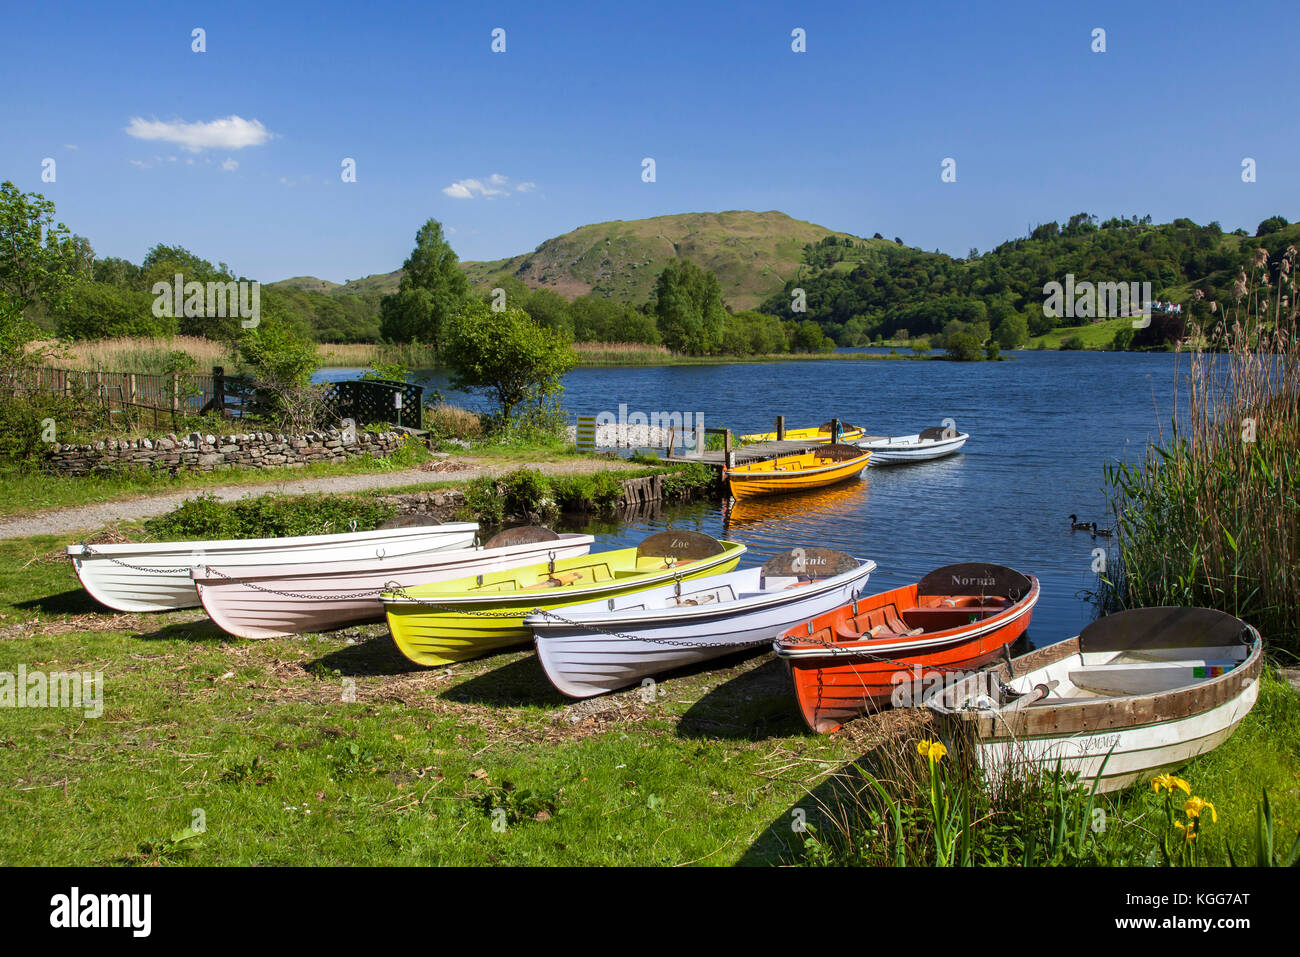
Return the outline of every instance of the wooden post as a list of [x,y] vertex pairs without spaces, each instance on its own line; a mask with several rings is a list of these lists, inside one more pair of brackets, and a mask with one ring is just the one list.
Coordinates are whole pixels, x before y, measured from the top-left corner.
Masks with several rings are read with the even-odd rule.
[[732,448],[732,436],[728,427],[724,434],[724,466],[728,469],[734,468],[734,454]]
[[224,368],[220,366],[212,366],[213,388],[213,402],[220,417],[224,417],[226,413]]
[[838,418],[833,418],[831,421],[831,442],[837,444],[841,441],[842,425]]
[[180,377],[179,373],[174,372],[172,375],[171,404],[171,409],[174,415],[179,409],[179,381]]
[[666,452],[666,458],[671,460],[674,456],[675,436],[675,426],[670,426],[668,437],[668,442]]
[[784,415],[779,415],[776,419],[776,437],[777,441],[784,441],[786,436],[785,419]]
[[137,397],[136,378],[134,372],[128,374],[128,384],[129,400],[132,404],[136,403]]

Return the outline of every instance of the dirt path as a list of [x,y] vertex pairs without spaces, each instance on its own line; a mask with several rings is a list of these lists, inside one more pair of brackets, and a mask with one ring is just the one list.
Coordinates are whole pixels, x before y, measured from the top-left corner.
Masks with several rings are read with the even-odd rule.
[[[460,468],[439,472],[426,467],[400,471],[299,479],[287,478],[265,483],[207,487],[80,506],[71,506],[0,519],[0,540],[44,534],[59,534],[98,528],[113,522],[144,519],[165,513],[202,492],[225,502],[269,493],[286,494],[358,492],[440,481],[468,481],[481,476],[506,473],[522,466],[518,462],[501,463],[488,460],[467,458],[454,461]],[[634,469],[638,467],[627,463],[596,460],[574,460],[527,465],[544,473],[552,474]]]

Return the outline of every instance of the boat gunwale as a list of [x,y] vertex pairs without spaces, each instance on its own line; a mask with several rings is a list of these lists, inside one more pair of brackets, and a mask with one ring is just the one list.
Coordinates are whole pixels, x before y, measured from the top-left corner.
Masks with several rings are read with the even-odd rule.
[[822,658],[832,660],[847,658],[863,660],[867,663],[878,663],[862,659],[855,652],[865,651],[909,654],[919,651],[929,651],[935,647],[968,641],[996,631],[1017,620],[1025,614],[1032,614],[1042,590],[1037,576],[1027,575],[1034,587],[1024,597],[990,617],[953,628],[911,636],[892,636],[888,639],[876,638],[864,638],[851,642],[837,642],[833,648],[799,641],[784,634],[773,641],[773,649],[777,656],[790,661]]
[[[967,433],[960,433],[952,437],[937,439],[920,439],[920,432],[911,435],[897,436],[876,437],[869,439],[860,439],[853,444],[865,450],[878,451],[903,451],[912,449],[930,451],[954,443],[964,444],[971,436]],[[897,440],[906,440],[914,438],[918,441],[896,445],[892,444]]]
[[[578,588],[563,586],[546,592],[534,591],[521,591],[481,594],[471,594],[464,592],[433,595],[426,598],[400,595],[389,592],[382,593],[378,599],[386,606],[406,605],[451,606],[458,605],[469,606],[486,604],[492,606],[531,604],[535,609],[549,603],[538,599],[548,595],[563,596],[567,604],[576,604],[581,602],[567,602],[568,598],[589,594],[598,594],[631,585],[649,588],[672,581],[678,575],[677,568],[682,567],[688,572],[684,578],[700,578],[700,572],[721,564],[739,561],[749,548],[742,543],[722,541],[725,551],[705,558],[693,560],[686,566],[648,571],[645,578],[612,579]],[[601,552],[579,557],[591,558],[610,553]],[[635,551],[635,547],[629,549],[617,549],[612,551]],[[444,583],[434,583],[431,588]]]
[[[392,564],[385,559],[357,559],[325,560],[313,563],[297,562],[265,567],[273,570],[260,574],[239,573],[225,578],[215,574],[195,575],[196,569],[244,568],[242,564],[234,563],[224,566],[207,562],[195,564],[190,569],[191,580],[206,587],[234,585],[249,581],[283,580],[296,580],[304,578],[320,578],[324,572],[338,575],[367,574],[375,570],[376,561],[383,563],[383,571],[396,573],[433,564],[442,564],[470,558],[508,558],[512,555],[547,550],[544,546],[570,548],[580,544],[594,545],[595,536],[576,533],[561,533],[559,538],[540,542],[501,546],[489,550],[482,546],[437,551],[407,552],[392,556]],[[358,566],[354,568],[343,569],[328,567],[345,564]],[[285,573],[278,569],[291,569]]]
[[[75,560],[93,559],[100,556],[107,557],[135,556],[144,557],[189,553],[196,551],[212,552],[253,550],[264,547],[269,551],[286,547],[344,544],[350,541],[361,542],[368,536],[381,540],[415,538],[436,530],[446,533],[478,532],[478,522],[451,522],[401,528],[331,533],[316,535],[269,538],[230,539],[160,542],[86,544],[80,543],[66,545],[66,556]],[[381,532],[395,533],[382,536]]]
[[[1080,653],[1077,636],[1037,649],[1010,661],[1011,671],[1033,660],[1033,667],[1011,675],[1005,662],[980,671],[948,687],[934,690],[923,702],[930,711],[944,719],[974,728],[979,742],[986,743],[1048,737],[1065,738],[1117,728],[1135,728],[1189,719],[1239,697],[1249,685],[1259,681],[1263,659],[1263,641],[1257,629],[1242,621],[1253,636],[1246,656],[1238,665],[1220,675],[1161,691],[1073,700],[1010,711],[1005,708],[985,711],[953,709],[941,700],[946,693],[955,693],[962,685],[992,673],[1002,678],[1019,678]],[[1068,716],[1081,727],[1075,730],[1059,730],[1061,716]],[[1213,691],[1208,701],[1196,701],[1196,695],[1207,690]],[[1127,719],[1117,724],[1116,713]],[[1130,707],[1142,703],[1143,709]],[[1231,694],[1224,691],[1232,684]]]
[[[877,562],[869,559],[855,559],[860,563],[858,568],[824,579],[819,579],[800,587],[704,605],[618,610],[607,612],[592,611],[571,613],[575,621],[597,623],[642,622],[659,625],[661,619],[696,621],[766,610],[788,602],[792,604],[804,598],[816,596],[840,587],[858,577],[867,578],[878,569]],[[573,627],[560,623],[553,623],[541,615],[528,614],[524,623],[536,629],[558,630]],[[556,639],[562,636],[536,634],[539,640],[547,638]]]
[[863,455],[815,468],[780,471],[748,471],[749,465],[779,460],[780,456],[769,459],[762,459],[727,470],[727,480],[734,481],[738,475],[743,481],[766,480],[776,479],[783,480],[812,476],[839,469],[847,469],[864,460],[869,460],[873,452],[865,449]]

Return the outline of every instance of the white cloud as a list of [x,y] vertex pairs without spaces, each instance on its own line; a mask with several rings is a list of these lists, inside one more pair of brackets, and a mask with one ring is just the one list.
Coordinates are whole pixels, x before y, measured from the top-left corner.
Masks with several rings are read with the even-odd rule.
[[[462,179],[442,189],[443,193],[451,198],[462,199],[472,199],[478,197],[490,199],[509,194],[511,187],[509,177],[494,172],[484,181],[473,178]],[[536,187],[535,183],[527,182],[514,187],[518,192],[526,192]]]
[[233,149],[262,145],[274,135],[258,120],[246,120],[236,115],[232,116],[207,122],[186,123],[179,121],[166,122],[133,117],[125,130],[130,136],[145,140],[158,140],[173,143],[190,152],[199,152],[208,148]]
[[80,147],[76,144],[63,144],[64,149],[72,151],[76,151]]
[[227,172],[231,172],[237,169],[240,164],[232,158],[226,158],[221,164],[221,169]]

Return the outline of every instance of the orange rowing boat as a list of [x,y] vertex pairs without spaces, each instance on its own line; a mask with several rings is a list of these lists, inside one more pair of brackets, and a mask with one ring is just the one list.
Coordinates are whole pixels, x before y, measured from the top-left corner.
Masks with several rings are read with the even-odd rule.
[[832,444],[814,450],[747,463],[727,470],[726,475],[732,496],[738,500],[750,496],[814,489],[838,483],[858,476],[868,464],[871,454],[851,445]]
[[990,663],[1026,631],[1041,590],[1037,579],[1000,565],[969,563],[942,567],[925,576],[920,582],[859,600],[819,616],[790,631],[774,642],[774,650],[788,664],[800,710],[810,729],[828,733],[861,713],[891,704],[919,704],[919,695],[930,687],[950,683]]

